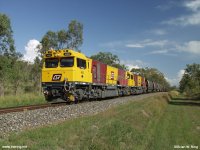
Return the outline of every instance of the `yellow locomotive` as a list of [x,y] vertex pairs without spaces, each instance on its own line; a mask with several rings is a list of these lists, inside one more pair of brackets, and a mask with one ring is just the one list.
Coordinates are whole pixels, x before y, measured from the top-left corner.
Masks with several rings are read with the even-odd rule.
[[98,61],[90,59],[83,54],[69,49],[65,49],[61,50],[47,50],[43,57],[42,80],[42,85],[44,93],[46,100],[51,102],[55,100],[58,101],[60,100],[65,101],[78,101],[84,99],[88,99],[112,97],[126,95],[135,94],[139,94],[151,91],[153,91],[153,84],[147,84],[151,86],[148,87],[146,83],[148,83],[147,80],[139,75],[135,75],[131,72],[109,66]]

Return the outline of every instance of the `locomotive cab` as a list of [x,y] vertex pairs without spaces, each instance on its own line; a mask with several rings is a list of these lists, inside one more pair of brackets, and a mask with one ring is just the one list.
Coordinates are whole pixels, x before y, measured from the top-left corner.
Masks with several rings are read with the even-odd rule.
[[45,96],[47,100],[51,98],[56,96],[60,97],[68,95],[66,99],[70,97],[69,89],[74,87],[76,83],[77,85],[82,84],[88,84],[92,82],[91,65],[91,60],[81,53],[70,50],[66,49],[68,50],[51,50],[47,51],[44,55],[43,65],[42,72],[42,84],[44,91]]

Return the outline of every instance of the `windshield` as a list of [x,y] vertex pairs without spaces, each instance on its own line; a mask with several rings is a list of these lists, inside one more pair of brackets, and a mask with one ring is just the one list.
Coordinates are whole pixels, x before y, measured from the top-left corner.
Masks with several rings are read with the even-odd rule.
[[74,57],[67,57],[65,58],[61,58],[60,63],[60,67],[72,67],[74,64]]
[[46,59],[45,60],[45,68],[54,68],[58,67],[58,59],[56,58],[51,59],[53,58],[48,58]]

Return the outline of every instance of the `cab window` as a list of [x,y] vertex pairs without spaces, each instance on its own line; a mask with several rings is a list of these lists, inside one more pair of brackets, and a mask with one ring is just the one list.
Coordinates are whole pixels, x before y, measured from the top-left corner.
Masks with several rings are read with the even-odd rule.
[[74,64],[74,57],[64,57],[66,58],[61,58],[60,61],[60,67],[72,67]]
[[45,59],[45,68],[57,68],[58,66],[58,62],[60,61],[56,58],[49,58]]
[[77,59],[77,67],[82,68],[84,68],[85,70],[86,66],[86,60],[85,60],[78,58]]
[[127,74],[127,79],[130,79],[130,74]]
[[133,75],[131,75],[131,79],[133,79]]

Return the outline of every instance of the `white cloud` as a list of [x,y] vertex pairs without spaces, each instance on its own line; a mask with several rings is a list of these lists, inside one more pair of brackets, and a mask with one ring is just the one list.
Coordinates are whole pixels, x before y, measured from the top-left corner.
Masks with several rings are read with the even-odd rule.
[[[173,56],[177,56],[177,53],[184,52],[189,53],[193,55],[200,55],[200,41],[191,41],[180,44],[179,44],[175,42],[167,41],[164,45],[164,41],[163,43],[163,47],[160,43],[160,47],[162,47],[158,50],[151,51],[150,53],[146,53],[149,54],[160,54]],[[156,45],[155,43],[154,45]]]
[[23,59],[24,60],[29,61],[27,62],[32,62],[33,63],[35,58],[36,58],[38,50],[37,46],[41,43],[37,40],[33,39],[31,41],[30,39],[25,47],[25,53]]
[[185,70],[181,69],[182,70],[179,70],[175,78],[169,78],[165,77],[165,79],[169,82],[171,86],[177,86],[178,88],[179,85],[180,79],[181,81],[183,74],[184,76]]
[[162,29],[156,29],[149,31],[149,33],[157,35],[163,35],[167,34],[166,30]]
[[131,48],[143,48],[148,46],[157,47],[161,47],[165,46],[169,44],[169,41],[167,40],[157,40],[148,39],[141,41],[137,43],[130,43],[125,45],[126,47]]
[[[136,42],[130,41],[132,40],[122,41],[114,41],[106,43],[100,44],[100,46],[106,47],[111,49],[115,49],[116,47],[119,48],[119,47],[122,48],[125,46],[125,47],[130,48],[143,48],[148,46],[157,47],[162,47],[166,45],[170,44],[168,40],[158,40],[147,39],[140,41]],[[162,32],[161,30],[160,32]]]
[[162,22],[165,24],[176,25],[186,26],[191,25],[200,25],[200,12],[196,12],[198,13],[190,14],[192,15],[183,16],[176,18],[166,21]]
[[157,46],[162,47],[168,44],[168,40],[160,40],[156,41],[153,41],[145,43],[146,46]]
[[122,60],[120,61],[123,65],[124,63],[128,68],[130,70],[133,68],[139,69],[137,68],[143,68],[147,66],[149,64],[145,62],[144,62],[141,60]]
[[123,41],[111,41],[111,42],[100,44],[100,46],[111,48],[119,47],[123,45],[124,44]]
[[146,55],[153,54],[159,54],[171,56],[177,56],[178,53],[183,52],[189,53],[192,55],[200,55],[200,41],[190,41],[183,43],[179,43],[165,39],[166,40],[159,40],[147,39],[143,39],[145,40],[137,41],[138,42],[126,41],[111,42],[103,45],[106,46],[111,49],[109,50],[112,51],[120,53],[119,52],[121,51],[111,48],[112,47],[116,47],[121,49],[124,47],[136,49],[148,48],[149,50],[146,54]]
[[190,0],[192,1],[186,1],[183,5],[184,7],[192,12],[190,15],[185,15],[175,18],[163,22],[164,24],[177,25],[185,26],[192,25],[200,25],[200,0],[192,0],[194,1]]
[[133,48],[142,48],[145,47],[141,44],[127,44],[126,47]]
[[179,51],[183,51],[194,54],[200,55],[200,41],[190,41],[186,43],[181,46],[179,45],[178,44],[177,48]]
[[188,1],[184,3],[184,6],[193,11],[198,11],[200,8],[200,0],[195,0],[191,1]]
[[181,52],[178,50],[177,49],[177,45],[176,47],[177,44],[173,42],[169,42],[172,44],[166,47],[164,47],[158,50],[154,50],[148,53],[147,54],[147,55],[151,54],[155,55],[153,54],[157,55],[161,55],[172,56],[177,56],[177,52]]
[[185,72],[185,71],[186,70],[183,69],[179,70],[179,71],[177,75],[178,79],[179,82],[181,80]]
[[129,68],[127,69],[131,71],[131,69],[135,68],[133,69],[137,69],[142,68],[137,65],[133,65],[127,64],[126,66]]
[[158,5],[154,8],[156,8],[162,11],[166,11],[178,5],[180,2],[178,1],[170,0],[172,1],[167,0],[169,1],[166,1],[166,3],[162,5]]
[[168,53],[168,50],[157,50],[150,52],[150,54],[164,54]]
[[171,86],[178,86],[178,84],[177,79],[173,78],[172,79],[167,77],[164,78],[169,82]]

